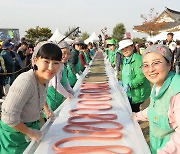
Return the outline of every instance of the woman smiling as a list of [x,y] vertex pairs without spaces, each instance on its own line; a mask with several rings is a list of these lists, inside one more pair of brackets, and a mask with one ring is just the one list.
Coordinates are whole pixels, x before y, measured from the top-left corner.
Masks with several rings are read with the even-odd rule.
[[151,94],[150,98],[150,105],[144,110],[133,115],[134,119],[145,121],[149,121],[150,131],[150,144],[151,152],[154,154],[158,153],[159,154],[176,154],[180,153],[180,85],[179,87],[180,80],[180,76],[171,71],[171,67],[172,53],[169,48],[163,45],[153,45],[148,47],[143,54],[143,60],[142,58],[143,63],[142,68],[144,74],[148,80],[154,84]]
[[9,153],[18,154],[22,153],[29,144],[26,140],[27,137],[31,140],[38,141],[42,138],[42,133],[39,129],[39,120],[41,111],[45,103],[47,86],[47,81],[54,77],[58,71],[61,65],[61,61],[62,55],[61,49],[56,44],[49,42],[40,42],[35,48],[33,55],[32,60],[33,69],[23,73],[17,77],[10,88],[7,96],[5,100],[2,105],[2,117],[0,123],[0,153],[4,154]]

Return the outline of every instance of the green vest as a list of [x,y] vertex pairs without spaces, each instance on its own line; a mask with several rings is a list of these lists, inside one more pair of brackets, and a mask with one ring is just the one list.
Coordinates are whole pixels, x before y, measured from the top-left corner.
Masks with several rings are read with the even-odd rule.
[[[79,73],[83,71],[84,69],[84,68],[81,63],[80,58],[80,56],[81,52],[78,57],[78,61],[76,65],[75,64],[75,69],[77,73]],[[82,54],[83,54],[83,53],[82,52]]]
[[[132,69],[131,64],[131,62],[133,54],[127,59],[128,58],[124,58],[123,62],[122,77],[122,82],[123,86],[125,86],[130,83],[132,74],[132,70],[130,69]],[[126,93],[128,97],[132,98],[132,96],[129,88]]]
[[132,104],[142,103],[146,99],[150,96],[151,90],[150,84],[148,80],[147,80],[142,72],[141,68],[140,68],[142,64],[142,60],[141,55],[137,54],[138,53],[133,53],[128,59],[124,58],[123,59],[123,64],[121,72],[122,80],[123,87],[124,86],[128,84],[129,84],[131,88],[128,89],[127,94],[128,97],[132,98]]
[[[30,142],[28,142],[25,140],[25,136],[24,134],[17,131],[11,127],[10,127],[1,121],[0,122],[0,154],[19,154],[23,153],[25,149],[26,149]],[[39,120],[35,122],[33,122],[25,123],[26,126],[34,129],[38,129],[39,131],[40,127],[39,124]]]
[[109,62],[112,63],[110,64],[115,66],[115,59],[116,51],[114,51],[108,50],[108,56]]
[[176,95],[176,94],[180,92],[180,86],[177,86],[177,83],[180,83],[180,76],[178,75],[174,75],[174,73],[170,72],[167,78],[163,84],[157,96],[155,94],[155,86],[154,86],[152,91],[150,104],[148,108],[148,115],[150,130],[150,147],[152,154],[156,154],[158,149],[159,149],[163,148],[168,141],[169,141],[171,136],[174,131],[174,129],[171,129],[168,119],[168,112],[170,105],[170,101],[171,97]]
[[90,60],[86,52],[83,52],[85,59],[86,64],[89,64]]
[[73,87],[75,84],[77,80],[76,76],[72,71],[68,63],[67,65],[67,75],[70,86]]
[[[47,96],[46,100],[48,105],[52,110],[53,111],[54,111],[63,103],[64,97],[63,95],[56,91],[56,90],[52,85],[50,88],[49,86],[47,92]],[[65,65],[64,64],[64,68],[62,72],[62,76],[61,81],[60,81],[63,87],[65,87],[67,79],[67,69]]]
[[64,67],[64,68],[62,72],[62,76],[61,81],[60,81],[64,88],[66,86],[67,78],[67,68],[65,64]]

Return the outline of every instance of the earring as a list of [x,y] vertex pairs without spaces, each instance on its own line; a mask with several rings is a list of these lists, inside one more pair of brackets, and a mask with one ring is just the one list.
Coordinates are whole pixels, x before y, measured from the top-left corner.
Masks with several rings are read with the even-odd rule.
[[33,66],[33,70],[35,71],[39,69],[38,68],[36,64]]

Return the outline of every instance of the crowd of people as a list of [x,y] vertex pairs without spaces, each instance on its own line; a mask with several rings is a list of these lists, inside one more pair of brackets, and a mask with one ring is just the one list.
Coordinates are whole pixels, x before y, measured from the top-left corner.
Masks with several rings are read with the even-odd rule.
[[[76,82],[85,69],[89,64],[98,48],[96,44],[90,42],[86,45],[81,39],[76,38],[71,46],[65,42],[55,43],[47,41],[42,41],[35,45],[28,44],[24,38],[19,45],[12,45],[10,40],[6,40],[2,45],[1,54],[0,58],[2,71],[0,76],[1,84],[1,98],[3,94],[2,89],[8,81],[11,86],[5,99],[2,105],[2,113],[0,123],[0,153],[4,154],[8,153],[18,154],[23,152],[31,140],[40,141],[43,135],[40,130],[39,120],[44,117],[45,121],[49,118],[54,118],[54,112],[63,102],[66,98],[70,99],[74,97],[74,92],[73,88]],[[180,153],[180,132],[179,128],[180,122],[179,110],[180,90],[177,84],[180,82],[179,69],[179,64],[180,60],[179,53],[180,51],[179,42],[173,41],[173,34],[169,32],[166,42],[152,43],[143,43],[147,46],[139,46],[131,39],[124,39],[119,42],[112,38],[108,38],[104,44],[103,51],[108,63],[116,71],[115,76],[123,87],[123,91],[127,94],[132,111],[133,111],[132,118],[138,120],[149,121],[150,131],[150,149],[153,154],[170,153]],[[150,104],[147,109],[140,111],[140,105],[150,96]]]
[[[12,44],[11,39],[5,40],[2,44],[2,46],[0,43],[0,98],[2,98],[5,92],[6,95],[5,89],[2,88],[6,86],[7,85],[11,85],[18,75],[19,75],[23,72],[25,72],[32,68],[31,61],[31,60],[35,45],[27,42],[25,38],[23,37],[18,45]],[[78,39],[74,41],[73,45],[68,47],[71,51],[71,54],[70,59],[68,55],[68,62],[65,64],[67,68],[68,72],[68,79],[70,83],[71,87],[72,87],[76,84],[77,79],[84,69],[88,65],[94,54],[94,50],[98,49],[97,48],[95,43],[91,43],[91,42],[87,45],[82,41]]]
[[[83,41],[78,38],[76,38],[71,46],[65,42],[61,42],[58,44],[47,41],[40,42],[34,47],[31,46],[25,41],[20,44],[15,52],[9,39],[2,44],[1,58],[3,71],[2,74],[2,86],[6,85],[7,79],[11,86],[5,99],[2,105],[2,111],[0,125],[0,153],[22,153],[25,149],[31,140],[38,141],[41,139],[42,135],[39,124],[39,119],[44,118],[45,122],[48,118],[52,118],[55,116],[53,112],[59,107],[66,98],[73,98],[74,92],[73,88],[76,82],[89,63],[92,59],[95,53],[97,48],[96,44],[90,42],[86,45]],[[16,65],[19,66],[15,71]]]
[[[116,70],[116,75],[123,87],[123,91],[126,92],[131,107],[133,112],[132,119],[140,121],[149,121],[150,133],[149,131],[150,139],[150,149],[153,154],[176,154],[180,153],[180,112],[180,90],[179,86],[180,80],[180,47],[179,45],[180,41],[173,41],[173,33],[168,33],[166,41],[159,41],[154,43],[150,42],[144,43],[144,46],[138,45],[130,39],[125,39],[120,41],[117,48],[117,42],[113,39],[106,41],[107,47],[106,51],[107,59],[112,67]],[[150,103],[148,107],[142,111],[140,111],[140,105],[150,96]]]

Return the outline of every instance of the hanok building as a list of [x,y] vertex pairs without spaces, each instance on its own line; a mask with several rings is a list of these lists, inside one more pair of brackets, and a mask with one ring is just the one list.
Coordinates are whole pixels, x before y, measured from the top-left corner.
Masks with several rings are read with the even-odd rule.
[[180,31],[180,12],[173,10],[170,9],[166,7],[166,9],[156,18],[152,21],[147,21],[142,24],[143,25],[134,26],[133,30],[137,31],[138,32],[146,33],[151,36],[153,36],[165,31],[168,32],[173,32]]

